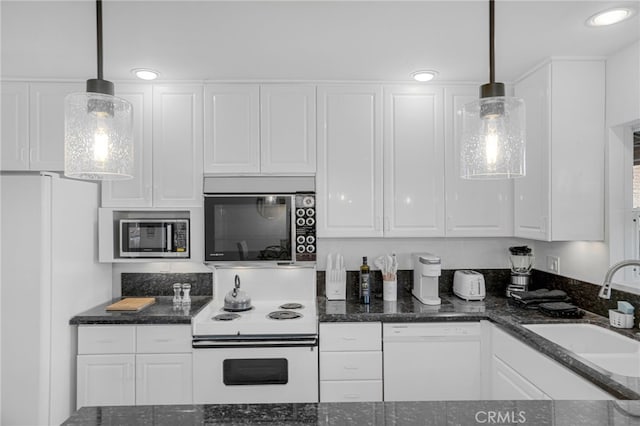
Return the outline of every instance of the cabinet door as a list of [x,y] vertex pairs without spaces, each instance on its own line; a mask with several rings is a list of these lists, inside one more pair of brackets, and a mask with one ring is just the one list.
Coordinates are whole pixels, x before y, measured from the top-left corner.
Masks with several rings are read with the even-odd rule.
[[540,68],[516,84],[515,89],[515,94],[524,100],[526,107],[526,176],[516,179],[514,183],[514,236],[542,240],[551,240],[550,217],[551,213],[550,190],[550,147],[551,131],[550,127],[551,111],[550,101],[551,69],[549,64]]
[[459,112],[465,104],[478,99],[478,90],[477,86],[462,86],[445,88],[445,142],[446,220],[446,235],[458,237],[488,237],[509,236],[513,235],[513,200],[512,196],[513,184],[511,179],[491,180],[477,180],[461,179],[460,174],[460,137],[461,125]]
[[136,354],[136,405],[183,404],[193,404],[192,379],[193,374],[192,367],[192,355],[188,353],[181,354]]
[[383,235],[382,220],[383,195],[382,190],[382,115],[381,87],[373,85],[359,86],[327,86],[318,88],[318,167],[316,177],[317,220],[317,233],[319,237],[379,237]]
[[133,354],[125,355],[78,355],[77,360],[77,408],[89,406],[135,405],[135,384],[134,377],[135,359]]
[[260,173],[260,136],[259,85],[249,85],[212,84],[205,86],[205,97],[204,114],[205,118],[204,137],[204,173]]
[[261,173],[295,174],[314,173],[316,169],[316,113],[315,86],[303,85],[266,85],[260,87],[260,133]]
[[116,88],[116,95],[132,103],[134,114],[133,128],[134,148],[134,175],[132,179],[123,181],[103,181],[102,186],[102,207],[152,207],[152,90],[151,85],[118,84]]
[[535,400],[552,399],[526,379],[506,364],[500,358],[493,356],[493,370],[491,380],[491,400]]
[[417,86],[386,86],[384,92],[384,234],[388,237],[425,237],[444,236],[444,141],[442,117],[443,104],[442,97],[442,89]]
[[177,85],[175,86],[154,86],[153,91],[153,180],[154,184],[153,203],[156,207],[202,206],[202,177],[202,85]]
[[30,170],[64,171],[64,100],[67,94],[85,91],[84,85],[80,83],[39,83],[30,85],[30,131],[29,135],[30,143]]
[[0,154],[2,170],[29,170],[29,85],[26,83],[11,83],[3,82],[0,88],[1,100],[1,149]]

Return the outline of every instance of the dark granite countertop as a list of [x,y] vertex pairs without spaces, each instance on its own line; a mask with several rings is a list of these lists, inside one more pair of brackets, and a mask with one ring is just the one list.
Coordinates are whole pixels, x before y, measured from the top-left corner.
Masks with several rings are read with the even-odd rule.
[[105,311],[107,306],[122,299],[118,298],[109,301],[90,309],[71,318],[70,324],[75,325],[110,324],[190,324],[192,318],[205,306],[212,300],[212,296],[191,296],[191,304],[174,306],[172,296],[155,296],[157,302],[137,312],[119,312]]
[[435,322],[488,320],[500,326],[505,331],[536,350],[548,356],[619,399],[640,399],[640,379],[611,373],[525,328],[522,324],[551,323],[587,323],[596,324],[639,341],[638,329],[622,329],[611,327],[607,318],[585,311],[585,315],[579,319],[564,319],[549,317],[535,310],[524,309],[513,304],[508,298],[488,295],[484,301],[464,301],[453,295],[440,295],[443,304],[436,306],[423,305],[407,291],[400,291],[396,302],[386,302],[375,296],[370,305],[361,304],[356,300],[330,301],[323,297],[318,297],[318,316],[320,322],[366,322],[370,321],[393,322]]
[[68,426],[134,425],[140,426],[211,425],[245,425],[249,424],[280,425],[435,425],[516,424],[543,426],[575,426],[640,425],[640,401],[540,401],[449,401],[427,402],[373,402],[351,403],[197,405],[106,407],[84,407],[73,414],[63,425]]

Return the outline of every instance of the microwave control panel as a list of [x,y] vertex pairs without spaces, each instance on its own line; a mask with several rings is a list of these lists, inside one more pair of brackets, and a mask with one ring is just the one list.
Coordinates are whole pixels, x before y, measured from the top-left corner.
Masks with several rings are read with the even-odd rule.
[[316,217],[315,194],[311,193],[297,193],[295,196],[295,261],[316,261]]

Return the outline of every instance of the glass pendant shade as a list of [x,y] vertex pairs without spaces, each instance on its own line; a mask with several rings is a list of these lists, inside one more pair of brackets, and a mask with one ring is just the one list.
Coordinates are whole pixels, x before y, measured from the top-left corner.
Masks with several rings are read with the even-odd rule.
[[462,130],[461,135],[460,162],[460,176],[465,179],[500,179],[521,177],[525,175],[525,107],[522,99],[512,97],[499,96],[481,98],[465,105],[461,111]]
[[65,175],[72,178],[92,180],[124,180],[133,178],[133,112],[132,105],[126,100],[107,94],[91,92],[69,94],[65,99]]

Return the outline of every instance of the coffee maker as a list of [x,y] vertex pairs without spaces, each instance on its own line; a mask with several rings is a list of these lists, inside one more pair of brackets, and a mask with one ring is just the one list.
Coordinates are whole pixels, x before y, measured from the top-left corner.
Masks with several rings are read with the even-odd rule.
[[415,253],[413,256],[414,270],[412,294],[421,302],[427,305],[441,305],[441,300],[439,297],[439,277],[441,274],[441,259],[433,254],[427,253]]
[[509,248],[510,255],[509,258],[511,266],[511,281],[507,288],[506,294],[509,298],[512,292],[524,291],[528,291],[530,282],[530,272],[533,266],[534,258],[531,248],[527,246],[515,246]]

